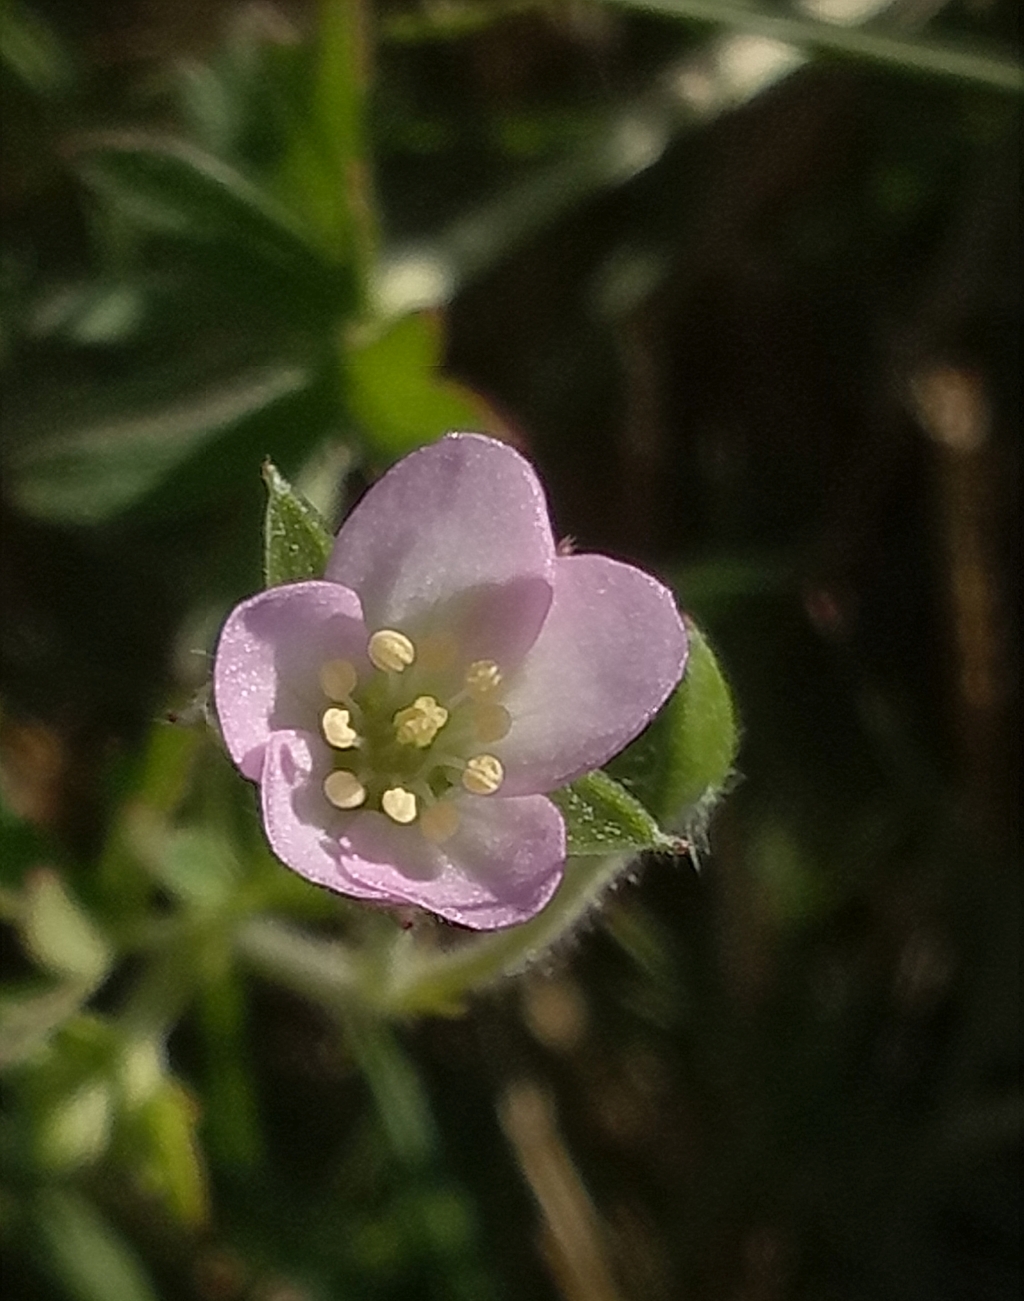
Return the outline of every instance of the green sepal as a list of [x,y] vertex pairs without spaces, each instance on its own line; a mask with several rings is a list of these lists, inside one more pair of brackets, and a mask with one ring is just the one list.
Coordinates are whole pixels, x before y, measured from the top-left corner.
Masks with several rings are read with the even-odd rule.
[[264,583],[265,587],[322,578],[333,543],[332,536],[318,511],[290,485],[268,459],[264,464],[262,472],[268,495],[264,521]]
[[717,660],[700,629],[688,619],[689,654],[684,677],[657,717],[638,739],[608,765],[611,773],[664,824],[690,831],[701,826],[708,811],[725,788],[733,772],[739,745],[739,726],[731,692]]
[[601,855],[657,849],[670,851],[677,848],[677,842],[663,833],[651,814],[625,787],[602,771],[594,771],[552,794],[551,798],[563,814],[567,835],[567,852],[570,857]]

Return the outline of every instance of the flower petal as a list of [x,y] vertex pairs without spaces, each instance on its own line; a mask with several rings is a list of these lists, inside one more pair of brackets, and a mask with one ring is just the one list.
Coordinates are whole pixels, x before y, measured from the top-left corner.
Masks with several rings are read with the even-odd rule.
[[226,621],[217,646],[214,669],[214,700],[224,739],[232,758],[246,776],[257,781],[261,773],[264,749],[273,731],[290,728],[316,732],[323,699],[316,676],[325,660],[341,657],[369,670],[365,655],[367,636],[358,599],[352,591],[335,583],[317,581],[278,586],[262,592],[237,606]]
[[[495,440],[472,434],[452,434],[405,457],[374,484],[342,525],[327,567],[327,578],[358,591],[370,630],[385,627],[414,630],[432,608],[479,587],[500,588],[513,581],[540,580],[550,584],[554,560],[554,545],[543,491],[531,466],[513,449]],[[547,610],[545,601],[536,628]]]
[[263,821],[270,847],[280,860],[309,881],[341,893],[377,901],[391,902],[391,897],[386,891],[350,878],[345,870],[339,845],[346,828],[358,815],[344,813],[330,805],[322,791],[322,783],[332,766],[329,748],[313,734],[296,731],[278,731],[271,736],[266,746],[261,787]]
[[393,901],[418,906],[448,920],[473,929],[494,929],[527,921],[547,903],[561,878],[566,853],[564,821],[553,803],[539,795],[513,799],[468,797],[457,800],[461,824],[455,834],[441,846],[429,845],[417,827],[397,827],[381,814],[363,812],[347,827],[340,851],[347,875],[365,886],[380,889]]
[[659,709],[681,677],[687,654],[687,637],[672,594],[662,584],[634,567],[597,555],[560,556],[556,562],[554,601],[542,630],[503,702],[514,719],[509,735],[491,748],[506,768],[502,796],[551,791],[602,765],[639,733]]

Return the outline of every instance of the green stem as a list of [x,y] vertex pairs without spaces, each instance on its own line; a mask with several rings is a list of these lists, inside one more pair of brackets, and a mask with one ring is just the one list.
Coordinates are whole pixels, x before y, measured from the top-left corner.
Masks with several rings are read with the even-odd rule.
[[480,935],[446,952],[425,953],[410,945],[404,951],[396,946],[390,982],[377,992],[377,1004],[383,1012],[397,1016],[458,1012],[469,994],[493,984],[503,977],[518,973],[571,936],[636,855],[624,854],[569,860],[563,881],[550,903],[535,917],[522,925]]
[[269,919],[255,919],[240,926],[235,935],[235,947],[254,970],[298,994],[334,1011],[346,1008],[358,994],[357,973],[348,949],[334,941],[316,939],[282,923]]

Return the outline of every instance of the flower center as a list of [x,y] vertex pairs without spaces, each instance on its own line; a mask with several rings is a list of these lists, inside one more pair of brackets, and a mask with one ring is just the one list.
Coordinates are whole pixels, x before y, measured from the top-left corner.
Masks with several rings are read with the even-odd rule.
[[416,824],[431,843],[442,843],[457,831],[460,817],[451,797],[461,792],[484,798],[499,791],[505,777],[500,759],[481,748],[508,735],[513,717],[499,700],[505,684],[502,670],[494,660],[461,661],[457,641],[447,632],[431,634],[418,645],[402,631],[388,628],[375,631],[368,640],[367,657],[373,669],[361,678],[354,664],[341,658],[323,663],[318,680],[326,702],[320,713],[321,732],[333,752],[334,766],[322,785],[329,803],[342,810],[374,808],[398,825]]

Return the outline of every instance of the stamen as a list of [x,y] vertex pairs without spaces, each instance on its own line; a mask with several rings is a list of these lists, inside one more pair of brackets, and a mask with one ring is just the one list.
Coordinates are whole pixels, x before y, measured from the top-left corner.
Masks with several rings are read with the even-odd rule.
[[359,744],[359,736],[351,726],[349,710],[333,707],[326,710],[322,716],[321,723],[323,734],[329,745],[337,749],[350,749]]
[[444,632],[430,634],[417,646],[417,662],[424,669],[430,672],[440,672],[450,667],[458,653],[458,643],[452,634]]
[[368,656],[375,667],[384,672],[401,673],[414,662],[417,652],[412,641],[401,632],[389,629],[377,630],[370,638],[367,650]]
[[355,667],[350,661],[343,659],[335,659],[326,662],[320,669],[319,681],[326,698],[337,701],[343,701],[351,694],[357,683],[357,675]]
[[460,819],[457,809],[450,801],[442,800],[424,809],[420,817],[420,828],[425,838],[435,844],[439,844],[449,839],[458,828]]
[[473,699],[481,700],[493,694],[501,684],[502,676],[499,666],[493,660],[480,660],[471,663],[467,669],[464,682],[465,688]]
[[417,698],[411,705],[395,713],[393,720],[396,738],[400,744],[415,746],[422,749],[428,747],[447,722],[449,717],[448,710],[441,706],[433,696],[425,695]]
[[417,818],[417,800],[415,794],[399,785],[386,790],[381,797],[381,807],[384,813],[398,824],[404,825],[412,823]]
[[484,796],[495,793],[500,787],[504,778],[504,771],[501,763],[494,755],[484,754],[469,759],[462,774],[461,781],[464,788],[472,794]]
[[472,713],[473,728],[478,741],[485,744],[495,742],[504,738],[511,728],[512,720],[510,713],[504,706],[494,703],[479,703],[474,706]]
[[340,809],[349,810],[360,807],[366,801],[367,791],[353,773],[346,770],[335,770],[326,777],[323,784],[324,793],[331,804]]

